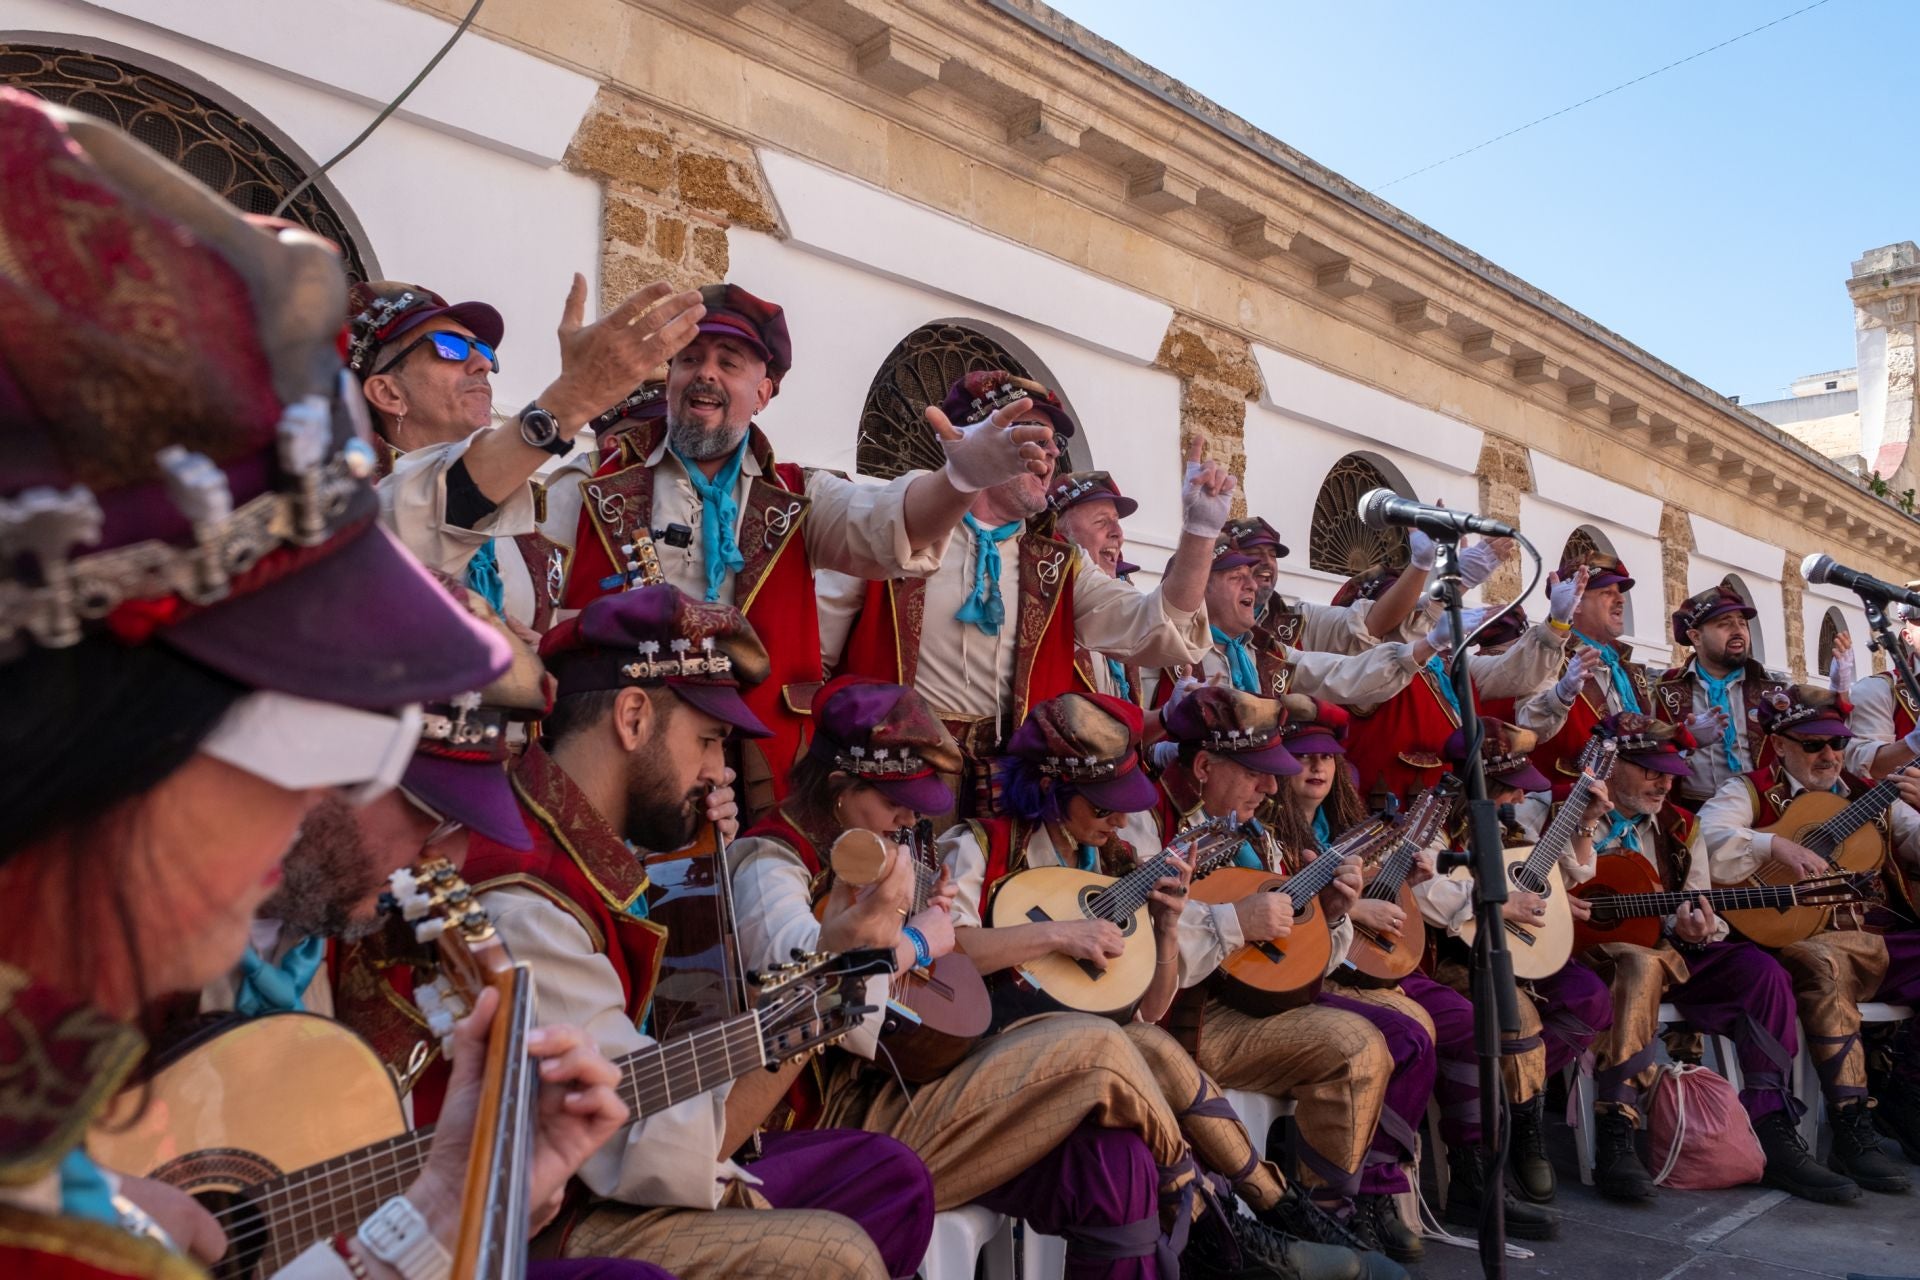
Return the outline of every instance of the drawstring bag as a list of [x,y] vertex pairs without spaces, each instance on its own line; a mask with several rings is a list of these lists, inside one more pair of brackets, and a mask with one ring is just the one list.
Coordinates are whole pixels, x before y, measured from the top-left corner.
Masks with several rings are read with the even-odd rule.
[[1722,1189],[1759,1182],[1765,1166],[1765,1157],[1745,1109],[1729,1081],[1707,1068],[1686,1064],[1661,1065],[1652,1088],[1649,1115],[1649,1152],[1653,1155],[1665,1154],[1654,1182],[1675,1189]]

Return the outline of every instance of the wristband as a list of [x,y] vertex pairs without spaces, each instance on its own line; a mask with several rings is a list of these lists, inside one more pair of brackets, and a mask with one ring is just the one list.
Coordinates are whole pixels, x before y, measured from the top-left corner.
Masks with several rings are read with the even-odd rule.
[[348,1237],[344,1234],[332,1236],[331,1245],[335,1253],[340,1257],[355,1280],[369,1280],[369,1273],[364,1262],[349,1246]]
[[925,968],[931,964],[932,958],[929,944],[924,934],[916,926],[904,926],[902,930],[914,951],[916,967]]
[[357,1234],[358,1242],[374,1257],[398,1271],[405,1280],[448,1280],[452,1267],[452,1257],[431,1231],[424,1217],[405,1196],[396,1196],[388,1201],[359,1227]]
[[1566,635],[1570,634],[1572,629],[1570,621],[1565,622],[1549,617],[1547,620],[1547,625],[1562,635]]

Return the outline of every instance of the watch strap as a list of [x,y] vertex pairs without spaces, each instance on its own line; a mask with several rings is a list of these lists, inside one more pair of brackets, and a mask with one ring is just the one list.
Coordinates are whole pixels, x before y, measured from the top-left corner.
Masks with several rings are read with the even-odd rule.
[[452,1257],[431,1231],[424,1217],[405,1196],[398,1196],[386,1202],[360,1226],[356,1235],[359,1242],[371,1255],[398,1271],[405,1280],[447,1280],[452,1270]]

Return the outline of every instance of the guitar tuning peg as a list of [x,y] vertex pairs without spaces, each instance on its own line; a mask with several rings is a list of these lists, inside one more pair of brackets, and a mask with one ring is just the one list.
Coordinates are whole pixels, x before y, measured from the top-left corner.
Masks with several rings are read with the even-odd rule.
[[423,944],[431,943],[437,940],[445,931],[447,927],[447,921],[443,918],[435,918],[421,921],[414,926],[414,935],[417,941]]

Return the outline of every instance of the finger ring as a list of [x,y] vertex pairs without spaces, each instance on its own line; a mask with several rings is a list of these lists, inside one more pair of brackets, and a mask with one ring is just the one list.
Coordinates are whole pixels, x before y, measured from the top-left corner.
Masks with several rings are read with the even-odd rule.
[[1537,907],[1533,909],[1533,914],[1537,917],[1542,917],[1546,914],[1544,907]]

